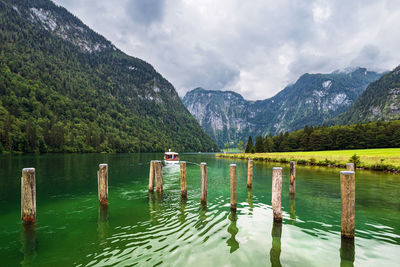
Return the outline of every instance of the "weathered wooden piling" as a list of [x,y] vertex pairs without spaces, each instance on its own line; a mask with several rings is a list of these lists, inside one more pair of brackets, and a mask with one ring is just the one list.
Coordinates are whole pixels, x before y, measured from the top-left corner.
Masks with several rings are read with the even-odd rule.
[[346,170],[349,171],[353,171],[354,173],[355,170],[354,163],[347,163],[346,166]]
[[201,175],[201,203],[205,204],[207,201],[207,167],[206,163],[202,162],[200,165]]
[[342,201],[341,208],[341,233],[342,237],[350,238],[354,238],[355,230],[355,173],[352,171],[340,171],[341,197],[341,203]]
[[282,168],[280,167],[274,167],[272,173],[272,204],[274,221],[278,222],[282,221],[282,212],[281,201],[282,181]]
[[162,193],[163,191],[163,175],[162,162],[160,161],[155,161],[154,163],[156,183],[156,190],[158,193]]
[[237,205],[237,179],[236,168],[236,164],[230,164],[230,181],[231,199],[231,209],[232,211],[236,211]]
[[290,178],[289,193],[291,194],[295,194],[295,188],[296,170],[296,162],[294,161],[290,161]]
[[25,168],[22,170],[21,185],[21,218],[24,223],[32,223],[36,221],[36,185],[35,172],[35,168]]
[[184,161],[180,161],[180,167],[181,185],[181,196],[182,198],[186,198],[187,196],[187,183],[186,166],[186,162]]
[[98,195],[99,201],[101,205],[108,205],[108,164],[99,164],[99,171],[97,172],[98,180]]
[[250,160],[249,158],[248,163],[248,169],[247,182],[247,186],[248,188],[252,188],[253,172],[253,160]]
[[151,162],[150,160],[150,164],[149,179],[149,189],[148,187],[149,192],[153,192],[154,190],[155,171],[155,166],[154,162],[155,162],[153,159]]

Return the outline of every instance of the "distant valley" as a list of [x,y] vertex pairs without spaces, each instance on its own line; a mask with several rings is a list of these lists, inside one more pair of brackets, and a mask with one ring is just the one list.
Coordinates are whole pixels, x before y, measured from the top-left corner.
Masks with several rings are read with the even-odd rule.
[[281,132],[298,130],[307,125],[319,125],[330,122],[334,118],[348,110],[356,101],[370,83],[380,78],[382,74],[362,68],[357,68],[333,72],[328,74],[304,74],[293,84],[287,86],[275,96],[265,100],[251,101],[245,100],[240,94],[230,91],[208,90],[197,88],[187,93],[182,100],[184,104],[197,120],[203,128],[218,144],[222,148],[227,141],[235,145],[239,140],[246,141],[249,135],[254,136],[271,134],[275,135]]

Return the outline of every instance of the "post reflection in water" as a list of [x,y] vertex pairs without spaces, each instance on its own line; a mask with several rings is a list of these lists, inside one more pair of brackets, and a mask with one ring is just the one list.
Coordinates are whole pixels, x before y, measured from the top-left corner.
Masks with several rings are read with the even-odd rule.
[[236,211],[232,211],[232,209],[229,215],[229,219],[231,222],[228,227],[227,231],[231,234],[231,236],[226,242],[227,244],[230,248],[230,253],[232,253],[236,251],[239,247],[239,244],[235,238],[239,230],[236,225],[237,220],[237,216]]
[[249,209],[250,213],[248,214],[252,215],[253,209],[254,205],[253,207],[253,200],[252,189],[250,188],[248,188],[248,199]]
[[355,251],[354,238],[343,238],[342,236],[341,240],[341,244],[340,255],[341,261],[340,265],[341,267],[343,266],[350,267],[354,266],[355,255]]
[[180,209],[179,222],[180,220],[181,224],[184,224],[186,221],[187,215],[186,208],[187,204],[187,200],[186,198],[182,198],[180,204]]
[[154,204],[154,193],[152,192],[148,192],[149,202],[149,209],[150,217],[151,221],[154,221],[155,217],[154,219],[154,213],[155,209]]
[[156,192],[155,195],[155,199],[154,212],[153,214],[155,219],[157,220],[161,217],[162,219],[163,214],[162,209],[163,195],[164,197],[163,192]]
[[291,224],[292,224],[296,221],[296,217],[295,200],[295,196],[294,194],[290,194],[289,197],[290,214]]
[[31,266],[36,256],[37,241],[36,236],[36,231],[35,227],[36,227],[35,223],[31,224],[23,224],[23,226],[21,232],[21,245],[22,243],[21,251],[24,257],[22,262],[21,263],[22,266]]
[[204,228],[208,222],[207,221],[207,204],[205,203],[201,203],[200,205],[199,216],[198,215],[199,220],[197,224],[196,222],[196,226],[195,224],[196,229],[200,230]]
[[271,266],[282,266],[280,261],[281,247],[282,224],[281,222],[280,222],[273,222],[272,233],[271,231],[272,241],[272,247],[270,251],[270,258]]
[[108,234],[108,227],[109,229],[108,222],[109,217],[108,212],[108,206],[106,205],[99,205],[98,212],[98,227],[97,229],[100,243],[99,241],[100,246],[101,245],[106,246],[106,241]]

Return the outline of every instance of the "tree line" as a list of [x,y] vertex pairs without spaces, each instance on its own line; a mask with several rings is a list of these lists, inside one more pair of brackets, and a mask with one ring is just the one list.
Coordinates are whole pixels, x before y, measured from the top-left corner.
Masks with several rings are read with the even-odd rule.
[[258,135],[254,144],[251,136],[249,136],[246,146],[245,151],[247,153],[280,152],[301,151],[335,150],[354,149],[383,148],[389,148],[400,147],[400,120],[387,122],[381,121],[359,124],[340,126],[321,126],[315,127],[306,125],[303,129],[292,132],[287,132],[274,136],[269,135],[264,138]]

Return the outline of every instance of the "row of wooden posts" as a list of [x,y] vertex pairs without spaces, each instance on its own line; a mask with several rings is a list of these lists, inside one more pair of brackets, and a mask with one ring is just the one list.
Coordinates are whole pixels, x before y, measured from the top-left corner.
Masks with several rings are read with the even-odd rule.
[[[347,171],[340,171],[341,197],[342,201],[341,224],[341,233],[343,237],[354,238],[355,224],[355,175],[353,163],[347,163]],[[22,170],[21,187],[21,218],[26,223],[31,223],[36,221],[36,193],[35,168],[25,168]],[[275,222],[282,222],[282,207],[281,203],[282,187],[282,167],[274,167],[272,170],[272,201],[273,217]],[[108,205],[108,164],[100,164],[97,174],[98,182],[98,198],[101,205]],[[161,193],[163,190],[163,182],[162,165],[161,161],[154,160],[150,162],[149,183],[149,192],[154,192],[154,180],[156,183],[156,192]],[[236,211],[237,205],[237,181],[236,164],[230,164],[230,192],[231,196],[230,203],[231,210]],[[206,163],[200,163],[201,177],[201,203],[205,204],[207,200],[207,167]],[[181,197],[187,198],[187,185],[186,162],[181,161],[180,164],[181,190]],[[296,189],[296,161],[290,161],[290,180],[289,193],[294,196]],[[253,160],[248,160],[247,188],[252,188],[253,174]]]

